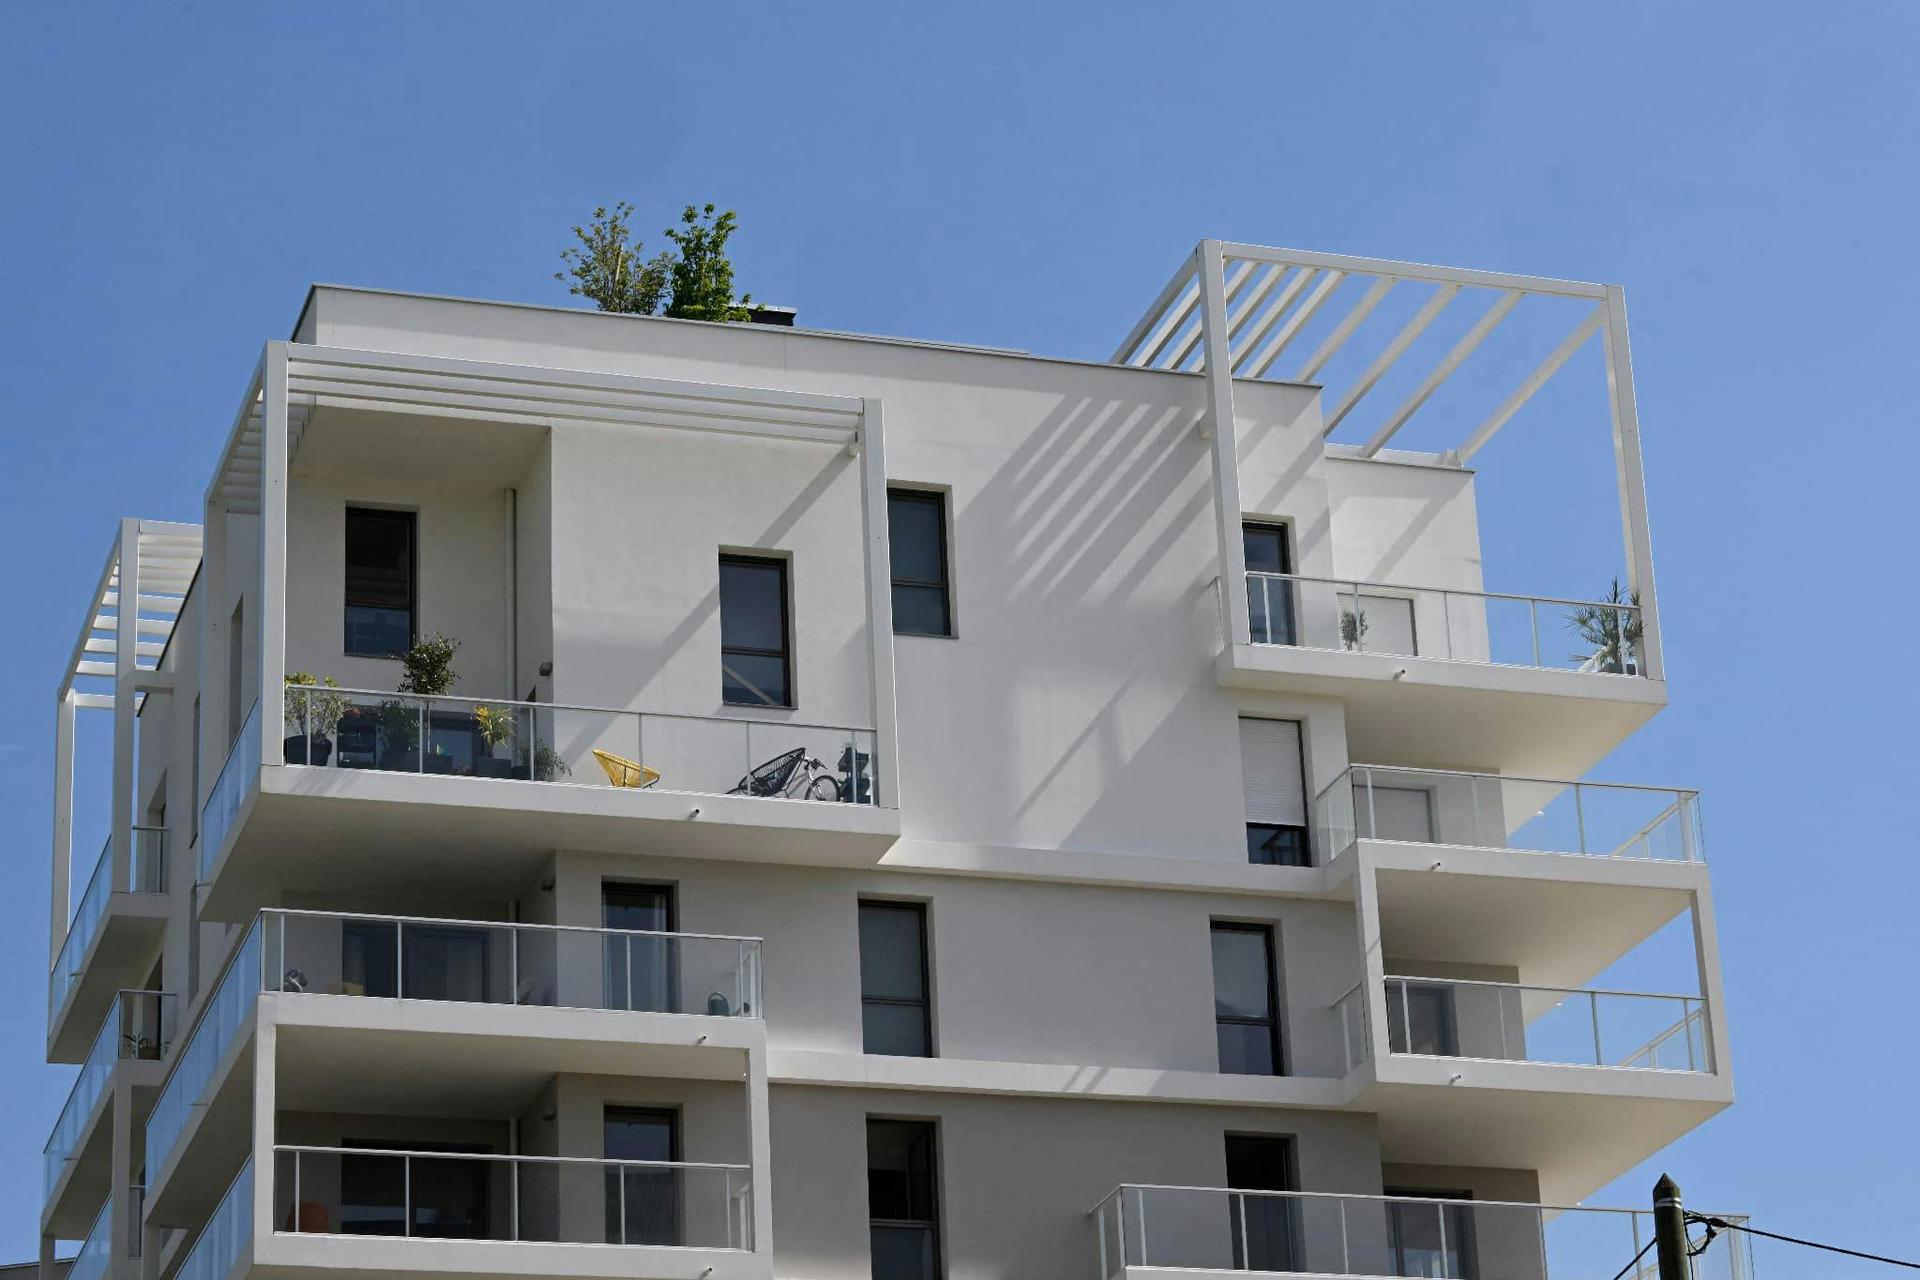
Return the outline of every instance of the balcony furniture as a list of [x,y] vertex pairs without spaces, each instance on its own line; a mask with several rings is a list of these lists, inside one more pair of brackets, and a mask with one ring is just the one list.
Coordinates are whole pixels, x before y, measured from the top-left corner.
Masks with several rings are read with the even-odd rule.
[[596,748],[592,751],[614,787],[644,789],[652,787],[661,777],[659,771],[633,760]]

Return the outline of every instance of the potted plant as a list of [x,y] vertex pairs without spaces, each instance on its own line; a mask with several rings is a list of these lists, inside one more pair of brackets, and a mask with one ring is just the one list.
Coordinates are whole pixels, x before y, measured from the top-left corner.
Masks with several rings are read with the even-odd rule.
[[381,768],[436,773],[452,773],[452,756],[431,744],[431,698],[447,694],[457,680],[452,664],[460,642],[437,633],[415,642],[402,659],[403,673],[396,692],[415,697],[382,701],[378,710],[381,747]]
[[283,718],[289,733],[283,740],[283,760],[290,764],[327,765],[333,748],[332,738],[348,707],[346,695],[320,691],[339,687],[332,677],[318,677],[306,672],[292,672],[283,678],[286,688]]
[[555,781],[571,774],[571,768],[550,743],[542,741],[537,743],[533,753],[532,768],[535,781]]
[[1600,601],[1571,607],[1566,620],[1567,628],[1581,640],[1587,651],[1572,656],[1584,669],[1617,674],[1636,672],[1639,646],[1642,634],[1639,592],[1624,592],[1616,576]]
[[517,711],[512,706],[497,706],[483,703],[476,706],[473,713],[477,730],[488,751],[488,755],[475,759],[475,774],[480,777],[511,778],[514,774],[513,749],[517,739]]
[[1340,617],[1340,633],[1343,647],[1349,650],[1359,650],[1370,625],[1364,610],[1350,610],[1342,609]]

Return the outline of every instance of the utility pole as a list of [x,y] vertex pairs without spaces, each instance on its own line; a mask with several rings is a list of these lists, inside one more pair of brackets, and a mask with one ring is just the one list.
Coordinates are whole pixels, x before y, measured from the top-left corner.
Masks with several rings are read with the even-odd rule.
[[1659,1280],[1690,1280],[1690,1271],[1687,1232],[1680,1188],[1668,1175],[1663,1174],[1653,1190],[1653,1217]]

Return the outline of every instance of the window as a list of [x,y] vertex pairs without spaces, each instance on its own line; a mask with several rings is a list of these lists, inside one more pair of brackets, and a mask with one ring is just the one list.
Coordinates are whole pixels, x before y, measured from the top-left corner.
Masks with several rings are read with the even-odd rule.
[[1239,723],[1249,862],[1264,865],[1307,866],[1312,864],[1306,825],[1306,796],[1300,724],[1292,721],[1242,718]]
[[783,560],[722,555],[719,562],[723,701],[729,705],[788,707],[792,705],[788,636],[787,567]]
[[1451,988],[1443,984],[1423,983],[1389,978],[1386,986],[1389,1050],[1394,1053],[1437,1056],[1457,1056],[1458,1050]]
[[1293,583],[1289,578],[1268,576],[1292,574],[1286,526],[1277,524],[1245,523],[1243,527],[1243,552],[1247,574],[1250,634],[1253,643],[1290,645],[1296,643],[1294,632]]
[[239,737],[250,705],[244,700],[244,644],[245,602],[243,596],[235,605],[229,620],[227,678],[227,732],[226,743],[229,753]]
[[192,788],[189,807],[190,827],[190,844],[197,843],[200,830],[200,818],[203,799],[201,788],[202,783],[201,700],[197,695],[192,703],[192,725],[191,766]]
[[[484,1147],[421,1141],[349,1140],[346,1145],[366,1151],[406,1151],[416,1153],[409,1158],[398,1155],[352,1154],[339,1157],[341,1220],[339,1229],[343,1234],[403,1236],[461,1239],[486,1239],[492,1235],[489,1208],[489,1176],[495,1162],[458,1157],[485,1152]],[[446,1153],[438,1159],[420,1153]]]
[[[606,1168],[606,1238],[608,1243],[677,1246],[683,1243],[683,1195],[680,1169],[620,1164]],[[674,1110],[657,1108],[606,1107],[603,1114],[603,1157],[610,1161],[641,1161],[668,1164],[680,1160],[679,1114]]]
[[1212,955],[1219,1062],[1222,1074],[1283,1075],[1277,1008],[1278,1004],[1272,928],[1261,925],[1216,922],[1212,926]]
[[[1300,1270],[1294,1243],[1299,1237],[1298,1205],[1290,1195],[1247,1195],[1232,1197],[1230,1207],[1234,1270],[1284,1272]],[[1225,1139],[1228,1188],[1248,1192],[1288,1192],[1294,1189],[1292,1139],[1282,1136],[1228,1134]]]
[[889,902],[862,902],[859,906],[859,932],[864,1052],[875,1054],[929,1057],[932,1053],[925,911],[921,904]]
[[868,1119],[867,1126],[870,1241],[873,1280],[936,1280],[941,1275],[936,1174],[937,1149],[935,1124],[925,1121]]
[[415,634],[416,582],[416,518],[411,512],[347,507],[346,513],[345,552],[345,653],[354,657],[401,657],[413,645]]
[[403,928],[396,923],[372,920],[349,920],[342,924],[341,976],[345,983],[367,996],[443,1001],[483,1002],[489,999],[487,929],[410,923]]
[[1473,1209],[1470,1204],[1446,1202],[1472,1200],[1469,1192],[1391,1189],[1385,1191],[1386,1196],[1417,1198],[1389,1204],[1389,1233],[1396,1276],[1437,1276],[1471,1280],[1476,1277]]
[[658,1012],[680,1012],[678,962],[673,939],[657,935],[675,932],[674,892],[670,886],[605,883],[603,887],[603,927],[620,932],[608,934],[604,942],[606,1008]]
[[1380,786],[1363,779],[1355,789],[1356,828],[1359,836],[1379,840],[1431,843],[1435,841],[1431,793],[1422,788]]
[[888,502],[893,624],[895,634],[952,636],[947,550],[945,497],[939,492],[888,489]]

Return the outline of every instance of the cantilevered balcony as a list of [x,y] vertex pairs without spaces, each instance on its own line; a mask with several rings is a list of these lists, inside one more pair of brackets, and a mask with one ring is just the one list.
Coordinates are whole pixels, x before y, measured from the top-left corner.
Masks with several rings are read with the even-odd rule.
[[[1186,1280],[1228,1271],[1270,1276],[1363,1277],[1486,1277],[1490,1280],[1577,1280],[1627,1269],[1654,1238],[1650,1211],[1405,1196],[1352,1195],[1194,1187],[1123,1185],[1091,1211],[1102,1280]],[[1719,1234],[1693,1261],[1696,1280],[1751,1280],[1753,1272],[1744,1234]],[[1651,1275],[1651,1260],[1635,1275]]]
[[[159,1083],[173,1036],[173,996],[162,992],[129,990],[119,992],[104,1018],[43,1149],[43,1222],[50,1236],[72,1238],[111,1187],[112,1110],[118,1097],[130,1105],[136,1101],[134,1087],[146,1091]],[[116,1073],[124,1069],[128,1089],[116,1090]],[[142,1116],[132,1116],[136,1131]]]
[[126,877],[115,880],[111,839],[103,848],[76,907],[49,975],[48,1057],[54,1061],[79,1062],[117,993],[146,979],[166,922],[166,833],[164,828],[137,826],[133,829]]
[[262,912],[236,951],[157,1100],[146,1128],[154,1220],[180,1226],[200,1220],[219,1171],[232,1169],[252,1149],[253,1063],[261,1022],[270,1022],[283,1102],[320,1111],[350,1109],[362,1094],[334,1095],[344,1081],[372,1088],[369,1063],[408,1064],[394,1089],[457,1080],[474,1089],[508,1091],[561,1072],[739,1081],[747,1075],[749,1054],[764,1053],[758,939],[324,912],[271,910]]

